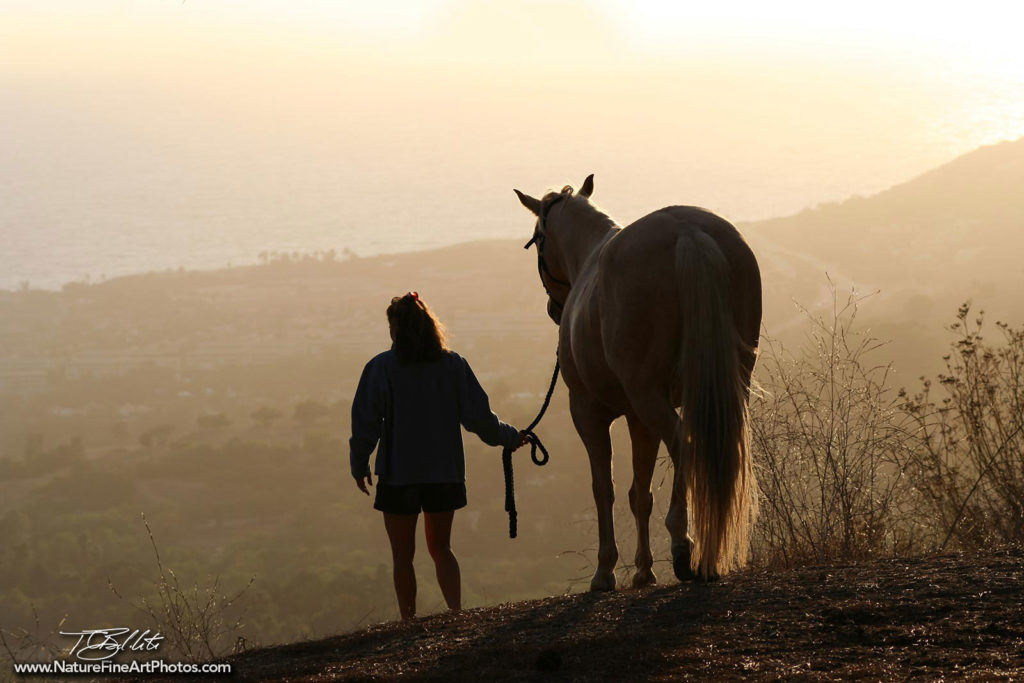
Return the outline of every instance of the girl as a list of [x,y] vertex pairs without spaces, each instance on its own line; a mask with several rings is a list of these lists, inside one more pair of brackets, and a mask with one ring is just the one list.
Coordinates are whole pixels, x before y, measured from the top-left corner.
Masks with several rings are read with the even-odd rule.
[[363,370],[353,402],[350,447],[351,472],[359,489],[368,496],[371,479],[368,458],[380,442],[374,470],[378,477],[374,508],[382,511],[394,562],[393,578],[402,620],[415,617],[416,582],[413,566],[416,524],[421,510],[424,514],[426,543],[435,565],[437,579],[449,609],[461,610],[461,581],[458,563],[449,544],[454,511],[467,505],[464,453],[460,426],[476,434],[488,445],[517,449],[527,441],[516,428],[500,421],[490,408],[488,398],[465,359],[447,347],[444,327],[414,291],[403,296],[392,298],[387,313],[393,347],[370,360]]

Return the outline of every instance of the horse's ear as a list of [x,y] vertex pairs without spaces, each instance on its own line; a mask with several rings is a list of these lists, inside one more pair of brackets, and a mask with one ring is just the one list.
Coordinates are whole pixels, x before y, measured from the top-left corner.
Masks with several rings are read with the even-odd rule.
[[589,198],[593,192],[594,186],[594,175],[590,173],[587,177],[578,193],[581,196]]
[[514,191],[523,205],[525,207],[537,216],[540,216],[541,208],[541,200],[535,198],[525,194],[514,188]]

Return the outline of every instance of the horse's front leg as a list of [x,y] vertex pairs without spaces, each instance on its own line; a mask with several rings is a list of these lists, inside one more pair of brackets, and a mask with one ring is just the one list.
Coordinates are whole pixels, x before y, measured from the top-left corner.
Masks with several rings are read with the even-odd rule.
[[591,582],[591,591],[615,590],[614,570],[619,554],[615,542],[613,516],[614,488],[612,474],[612,450],[609,429],[614,416],[597,403],[577,393],[570,393],[570,408],[574,424],[587,450],[591,468],[593,492],[597,509],[599,536],[598,567]]
[[639,419],[632,415],[627,416],[632,447],[634,479],[629,492],[630,507],[635,518],[637,530],[637,545],[635,559],[635,572],[632,582],[634,588],[641,587],[656,583],[657,579],[652,569],[653,559],[650,547],[649,522],[653,504],[653,496],[651,490],[651,483],[660,441],[645,426]]

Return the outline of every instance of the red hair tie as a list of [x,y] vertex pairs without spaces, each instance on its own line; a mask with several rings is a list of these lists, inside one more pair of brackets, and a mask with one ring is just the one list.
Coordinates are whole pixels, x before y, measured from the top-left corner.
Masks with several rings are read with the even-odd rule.
[[417,292],[413,291],[412,290],[409,294],[415,301],[419,302],[419,297]]

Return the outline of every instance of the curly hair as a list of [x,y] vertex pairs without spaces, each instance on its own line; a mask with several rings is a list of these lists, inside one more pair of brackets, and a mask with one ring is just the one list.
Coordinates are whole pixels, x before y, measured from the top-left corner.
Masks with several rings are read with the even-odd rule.
[[392,348],[401,363],[418,363],[436,360],[449,350],[444,326],[415,292],[410,292],[402,296],[393,298],[386,311],[393,338]]

